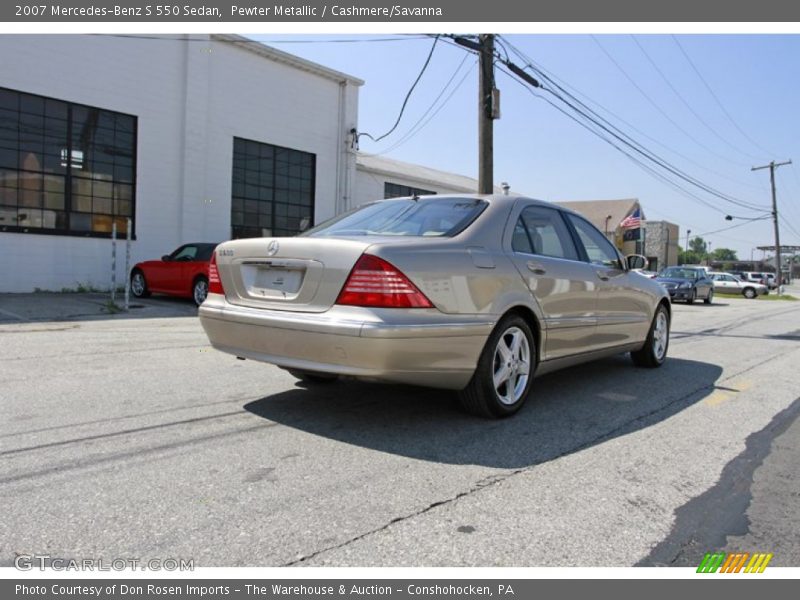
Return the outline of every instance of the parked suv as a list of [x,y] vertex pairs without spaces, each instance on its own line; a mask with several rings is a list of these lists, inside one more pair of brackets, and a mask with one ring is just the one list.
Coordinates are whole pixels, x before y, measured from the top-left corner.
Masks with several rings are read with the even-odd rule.
[[766,278],[764,273],[760,272],[742,272],[741,275],[742,280],[756,283],[760,283],[766,285]]
[[776,276],[772,273],[762,273],[766,278],[762,281],[768,288],[772,290],[777,289],[778,285]]

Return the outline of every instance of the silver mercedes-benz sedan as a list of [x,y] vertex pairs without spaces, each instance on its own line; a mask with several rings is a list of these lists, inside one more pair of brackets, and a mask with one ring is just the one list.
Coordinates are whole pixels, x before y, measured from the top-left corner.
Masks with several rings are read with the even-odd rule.
[[210,266],[208,297],[199,310],[200,319],[213,347],[240,357],[272,363],[311,383],[345,376],[458,390],[464,409],[485,417],[503,417],[518,411],[529,395],[533,376],[616,353],[630,352],[636,365],[656,368],[664,362],[668,350],[671,310],[668,294],[658,283],[631,270],[639,256],[625,259],[601,232],[579,214],[545,202],[514,196],[444,195],[383,200],[361,206],[294,237],[241,239],[218,245]]

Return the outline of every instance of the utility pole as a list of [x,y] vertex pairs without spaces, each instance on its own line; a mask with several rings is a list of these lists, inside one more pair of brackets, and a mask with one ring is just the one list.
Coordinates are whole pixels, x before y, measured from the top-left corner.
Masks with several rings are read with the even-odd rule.
[[752,167],[751,171],[760,170],[770,168],[770,175],[772,198],[772,214],[774,227],[775,247],[776,269],[776,281],[778,288],[778,293],[781,294],[782,284],[782,273],[781,252],[779,232],[778,212],[777,207],[775,178],[774,173],[776,168],[782,166],[792,164],[791,160],[779,163],[772,161],[767,165],[756,167]]
[[480,46],[479,95],[479,155],[478,188],[479,193],[486,194],[493,194],[493,120],[496,116],[494,84],[494,34],[483,34],[479,36]]

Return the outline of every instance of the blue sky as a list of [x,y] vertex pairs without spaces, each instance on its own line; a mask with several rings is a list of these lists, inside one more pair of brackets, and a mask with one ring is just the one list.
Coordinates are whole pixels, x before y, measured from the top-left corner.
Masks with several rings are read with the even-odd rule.
[[[800,76],[800,35],[636,35],[507,35],[502,36],[570,91],[672,165],[727,196],[770,210],[769,170],[752,172],[749,167],[792,158],[800,164]],[[682,242],[688,227],[694,236],[739,224],[736,228],[704,236],[713,248],[733,247],[743,259],[749,258],[754,246],[773,244],[772,221],[726,221],[723,214],[678,191],[642,170],[631,160],[499,71],[502,118],[495,122],[495,182],[508,181],[515,191],[547,200],[639,198],[648,219],[667,219],[680,225]],[[376,144],[362,136],[361,150],[471,176],[477,174],[477,59],[463,49],[440,41],[428,68],[410,100],[401,123],[392,135]],[[320,40],[399,38],[405,36],[355,35],[331,36],[263,35],[250,37],[263,40],[304,40],[316,43],[271,43],[276,47],[366,80],[360,94],[359,129],[378,137],[394,124],[404,97],[430,51],[432,39],[412,34],[402,41],[325,43]],[[800,233],[800,168],[799,164],[777,169],[779,212]],[[751,218],[759,213],[728,203],[681,181],[679,185],[726,213]],[[782,223],[781,244],[800,245],[800,237]],[[511,52],[510,58],[521,67],[526,63]],[[686,53],[699,73],[694,70],[682,52]],[[412,136],[405,136],[427,120]]]

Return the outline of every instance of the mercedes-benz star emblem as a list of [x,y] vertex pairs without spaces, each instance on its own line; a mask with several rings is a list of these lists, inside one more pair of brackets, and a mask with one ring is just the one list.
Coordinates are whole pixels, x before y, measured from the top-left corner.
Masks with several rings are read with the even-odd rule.
[[279,244],[277,240],[273,240],[268,244],[267,251],[267,252],[269,256],[273,256],[278,252],[279,248]]

